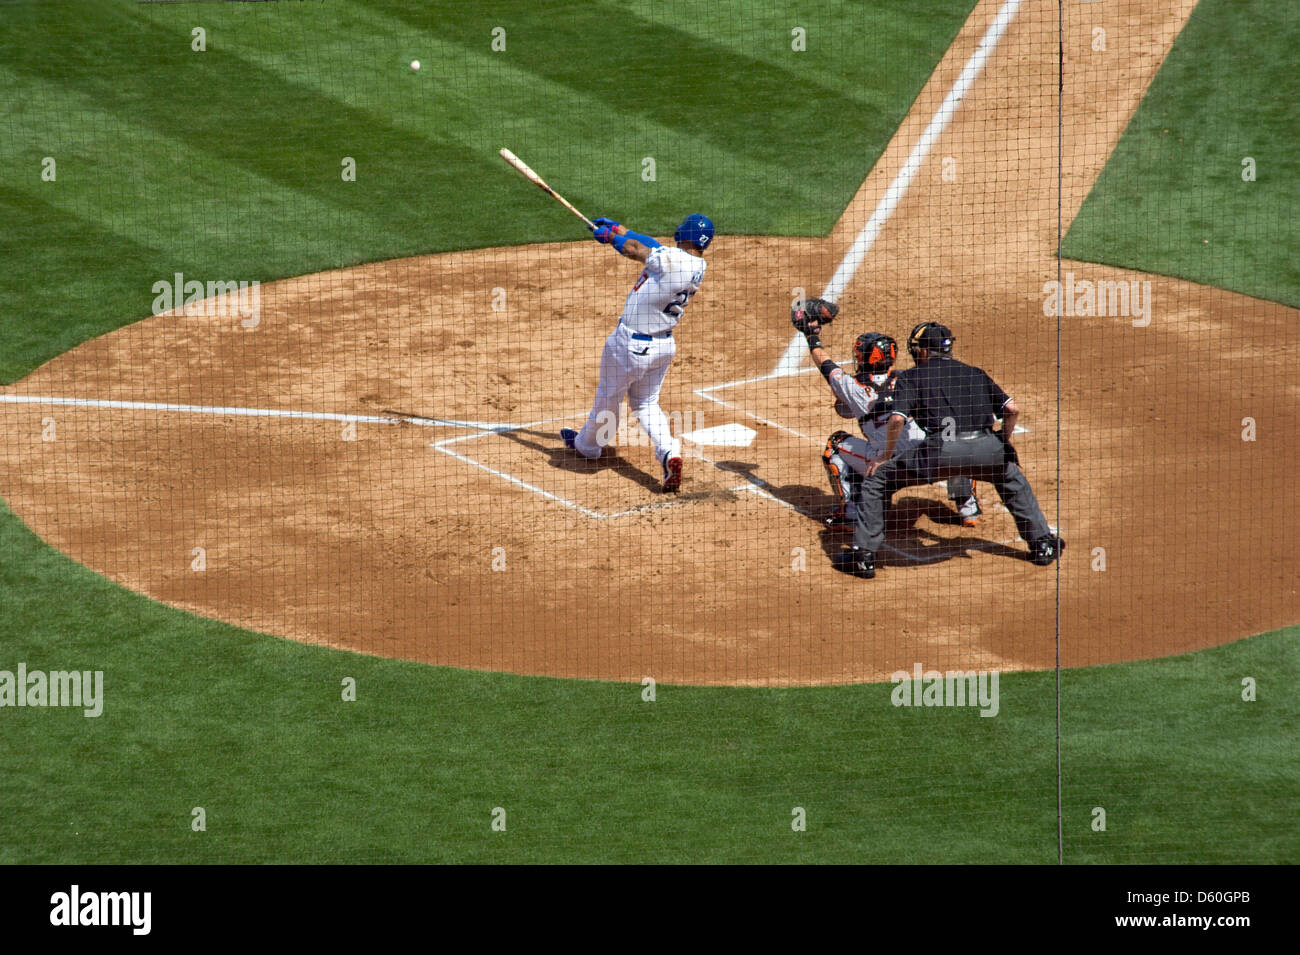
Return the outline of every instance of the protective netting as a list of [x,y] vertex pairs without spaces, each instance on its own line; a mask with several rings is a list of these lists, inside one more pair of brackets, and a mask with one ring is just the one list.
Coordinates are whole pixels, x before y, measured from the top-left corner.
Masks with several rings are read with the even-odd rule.
[[[191,807],[219,805],[229,821],[196,860],[511,859],[917,861],[1293,861],[1294,693],[1256,688],[1295,670],[1292,640],[1268,632],[1297,623],[1297,357],[1295,8],[1224,0],[1007,0],[799,4],[760,0],[557,3],[258,2],[0,4],[5,234],[0,379],[4,671],[17,707],[29,671],[101,672],[105,720],[7,710],[8,759],[66,772],[83,746],[97,754],[47,798],[4,772],[0,857],[12,861],[192,861]],[[834,322],[799,330],[790,317],[814,297],[836,303]],[[541,190],[501,157],[503,147],[546,183]],[[45,834],[40,851],[18,846],[17,831]]]

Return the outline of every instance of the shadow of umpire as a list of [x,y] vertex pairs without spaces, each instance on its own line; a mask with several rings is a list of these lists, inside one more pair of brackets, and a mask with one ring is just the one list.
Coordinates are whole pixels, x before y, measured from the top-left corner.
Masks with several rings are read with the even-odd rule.
[[[1029,559],[1023,552],[1003,544],[967,533],[957,537],[942,537],[921,526],[921,518],[927,518],[934,523],[944,525],[960,525],[960,518],[950,506],[938,500],[913,496],[904,496],[888,502],[885,513],[885,543],[876,556],[877,566],[916,567],[944,562],[957,557],[969,558],[976,551],[1023,560]],[[823,549],[829,558],[852,543],[852,528],[845,531],[824,530],[820,536]]]

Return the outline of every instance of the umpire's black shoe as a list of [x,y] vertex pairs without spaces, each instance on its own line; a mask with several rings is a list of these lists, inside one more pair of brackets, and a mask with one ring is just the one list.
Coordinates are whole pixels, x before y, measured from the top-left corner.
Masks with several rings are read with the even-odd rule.
[[1047,566],[1057,560],[1064,548],[1065,542],[1062,538],[1053,536],[1046,536],[1030,542],[1030,559],[1033,564],[1040,566]]
[[873,552],[854,547],[846,551],[835,554],[832,558],[833,565],[836,569],[860,578],[871,579],[875,577],[875,556]]

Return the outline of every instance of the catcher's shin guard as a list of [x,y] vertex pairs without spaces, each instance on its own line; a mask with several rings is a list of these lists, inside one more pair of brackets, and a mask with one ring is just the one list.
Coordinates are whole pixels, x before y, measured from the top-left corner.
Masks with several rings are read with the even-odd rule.
[[834,433],[828,438],[823,455],[823,463],[832,493],[835,498],[834,509],[829,522],[844,522],[847,518],[847,506],[851,489],[846,478],[843,462],[838,456],[839,442],[851,436],[843,430]]

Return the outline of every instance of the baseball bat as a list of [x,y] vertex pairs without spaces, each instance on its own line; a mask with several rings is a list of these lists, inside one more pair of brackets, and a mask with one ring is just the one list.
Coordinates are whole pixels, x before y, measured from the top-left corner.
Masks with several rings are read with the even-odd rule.
[[560,203],[567,209],[584,222],[590,231],[594,232],[596,228],[593,222],[584,215],[546,183],[541,177],[511,151],[503,147],[499,152],[501,157],[527,179],[532,182]]

